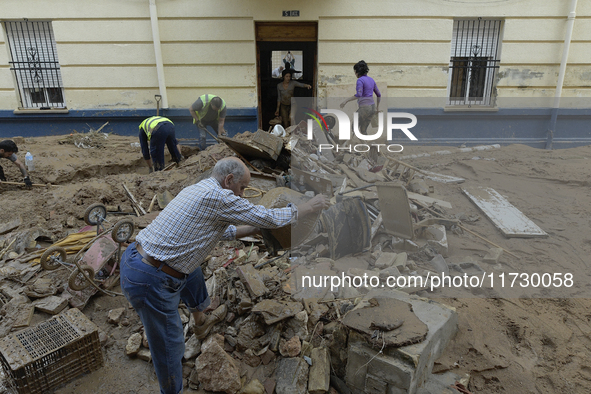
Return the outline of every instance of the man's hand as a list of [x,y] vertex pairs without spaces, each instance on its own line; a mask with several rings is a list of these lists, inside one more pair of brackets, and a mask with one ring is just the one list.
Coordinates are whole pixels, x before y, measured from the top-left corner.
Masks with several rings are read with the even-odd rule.
[[27,189],[33,188],[32,187],[33,185],[31,181],[29,176],[28,176],[24,178],[24,182]]
[[302,217],[315,212],[328,208],[330,205],[329,199],[323,194],[319,194],[314,197],[305,203],[298,206],[299,217]]

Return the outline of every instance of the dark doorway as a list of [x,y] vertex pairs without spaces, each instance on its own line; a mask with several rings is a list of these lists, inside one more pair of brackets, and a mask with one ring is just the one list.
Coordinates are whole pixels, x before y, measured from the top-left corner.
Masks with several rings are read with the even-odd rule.
[[266,130],[270,129],[269,121],[274,118],[277,105],[277,85],[282,82],[281,78],[272,77],[273,70],[282,63],[284,58],[288,51],[294,60],[294,69],[301,72],[296,75],[296,81],[311,85],[313,89],[296,88],[294,97],[314,97],[316,93],[317,71],[317,22],[296,22],[290,23],[268,22],[256,23],[257,56],[258,94],[258,112],[259,128]]

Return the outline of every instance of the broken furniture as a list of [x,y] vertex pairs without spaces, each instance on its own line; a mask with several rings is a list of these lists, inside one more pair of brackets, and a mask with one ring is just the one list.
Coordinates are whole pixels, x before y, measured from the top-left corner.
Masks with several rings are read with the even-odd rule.
[[402,185],[389,182],[376,182],[382,218],[382,223],[388,233],[397,237],[411,240],[415,238],[415,230],[423,227],[427,227],[433,225],[442,225],[449,226],[460,223],[456,220],[436,218],[426,219],[414,224],[412,218],[407,191]]

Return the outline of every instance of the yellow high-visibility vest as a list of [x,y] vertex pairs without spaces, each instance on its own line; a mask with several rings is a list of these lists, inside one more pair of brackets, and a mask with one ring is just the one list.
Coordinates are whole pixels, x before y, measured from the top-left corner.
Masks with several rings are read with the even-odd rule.
[[[211,100],[216,97],[219,97],[215,95],[211,94],[205,94],[201,96],[198,98],[202,100],[203,106],[201,110],[197,111],[196,110],[197,117],[198,117],[200,121],[207,113],[211,104]],[[219,120],[219,116],[226,106],[225,100],[220,97],[221,98],[222,104],[218,111],[218,118]],[[195,123],[195,120],[193,120],[193,123]]]
[[154,116],[146,119],[140,124],[139,129],[144,131],[146,134],[148,142],[149,140],[150,142],[152,132],[156,127],[159,124],[165,122],[171,122],[169,123],[174,124],[172,121],[165,117],[158,116]]

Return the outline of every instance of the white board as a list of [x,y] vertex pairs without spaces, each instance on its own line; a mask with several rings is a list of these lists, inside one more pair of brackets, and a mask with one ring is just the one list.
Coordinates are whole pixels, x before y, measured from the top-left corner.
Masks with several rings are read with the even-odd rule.
[[463,193],[481,210],[506,237],[521,237],[525,238],[540,237],[546,237],[549,235],[545,232],[495,190],[491,188],[481,187],[474,187],[470,188],[462,188]]

